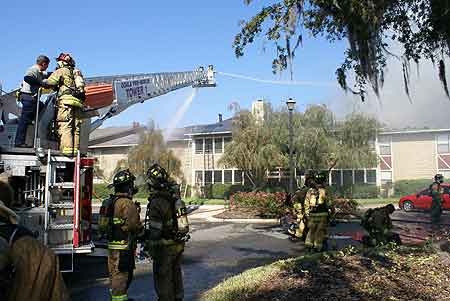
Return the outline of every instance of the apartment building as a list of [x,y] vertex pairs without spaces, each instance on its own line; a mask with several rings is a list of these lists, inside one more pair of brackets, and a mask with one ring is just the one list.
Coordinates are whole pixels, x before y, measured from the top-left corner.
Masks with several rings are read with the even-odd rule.
[[[340,185],[359,184],[364,183],[380,186],[400,180],[417,179],[431,179],[437,173],[442,173],[446,178],[450,178],[450,129],[423,129],[421,130],[406,130],[390,131],[386,130],[379,133],[374,144],[379,159],[377,168],[372,168],[353,170],[348,169],[338,170],[332,170],[329,184]],[[232,119],[223,120],[220,116],[216,123],[204,125],[198,125],[177,129],[167,138],[168,146],[181,161],[184,178],[189,185],[200,187],[207,184],[220,183],[236,184],[245,182],[242,171],[235,168],[225,168],[218,163],[226,146],[232,139]],[[99,129],[93,132],[90,138],[89,152],[98,159],[98,167],[104,172],[105,178],[110,178],[119,161],[127,158],[127,154],[130,148],[138,144],[139,134],[146,129],[138,124],[134,124],[129,127]],[[278,169],[267,174],[271,182],[286,183],[288,172]]]

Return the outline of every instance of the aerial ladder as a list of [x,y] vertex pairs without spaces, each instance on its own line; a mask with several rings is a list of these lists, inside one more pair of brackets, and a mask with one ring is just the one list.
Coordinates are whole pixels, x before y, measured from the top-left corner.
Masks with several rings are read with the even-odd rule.
[[[15,91],[0,95],[0,176],[7,179],[15,190],[15,210],[21,218],[21,223],[34,232],[39,240],[59,254],[69,255],[72,260],[67,271],[73,271],[73,255],[91,253],[94,249],[92,229],[92,209],[93,171],[95,159],[77,155],[74,159],[63,156],[57,149],[57,143],[51,134],[51,125],[54,120],[56,97],[54,92],[47,97],[44,110],[37,114],[33,128],[27,131],[29,148],[15,148],[14,144],[17,121],[21,111],[15,97]],[[82,153],[87,151],[90,133],[99,127],[107,120],[123,112],[132,106],[182,88],[190,87],[199,88],[216,86],[214,69],[212,65],[207,68],[201,67],[193,71],[118,75],[87,78],[87,109],[83,112],[84,118],[80,134],[80,149]]]

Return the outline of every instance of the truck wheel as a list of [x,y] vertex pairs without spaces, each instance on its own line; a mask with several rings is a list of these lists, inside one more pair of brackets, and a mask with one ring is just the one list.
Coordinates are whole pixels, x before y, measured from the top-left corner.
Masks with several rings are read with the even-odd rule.
[[403,210],[406,212],[412,211],[414,208],[414,206],[412,202],[410,201],[405,201],[403,204]]

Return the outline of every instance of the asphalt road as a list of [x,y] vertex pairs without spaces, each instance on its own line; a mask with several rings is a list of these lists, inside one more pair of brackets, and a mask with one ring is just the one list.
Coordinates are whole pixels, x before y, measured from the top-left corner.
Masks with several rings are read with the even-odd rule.
[[[185,300],[198,300],[198,294],[216,285],[224,279],[237,274],[247,269],[276,261],[281,259],[304,254],[303,243],[292,243],[277,225],[236,224],[228,223],[210,223],[194,220],[192,224],[192,238],[187,244],[183,259],[183,264],[185,291]],[[106,257],[102,256],[85,256],[77,258],[75,264],[77,269],[74,273],[63,275],[71,292],[73,300],[92,301],[108,300],[108,285]],[[407,213],[397,210],[393,215],[395,227],[405,235],[413,238],[417,242],[425,241],[431,227],[429,223],[429,213],[419,212],[413,212]],[[135,300],[156,300],[153,285],[152,268],[150,262],[138,262],[135,279],[129,291],[129,296]],[[341,248],[349,244],[359,244],[353,239],[363,232],[358,222],[341,224],[328,230],[332,238],[332,247]],[[442,223],[450,225],[450,213],[445,213]]]
[[[248,269],[281,259],[300,255],[303,251],[303,245],[288,241],[279,228],[263,225],[193,222],[192,227],[192,239],[188,243],[184,254],[183,263],[185,290],[185,300],[197,300],[196,296],[224,279]],[[76,264],[77,270],[71,274],[64,274],[67,285],[71,291],[73,300],[93,301],[108,300],[108,286],[106,257],[98,257],[86,256],[77,258]],[[129,291],[129,296],[137,300],[155,300],[151,263],[138,263],[135,279]]]

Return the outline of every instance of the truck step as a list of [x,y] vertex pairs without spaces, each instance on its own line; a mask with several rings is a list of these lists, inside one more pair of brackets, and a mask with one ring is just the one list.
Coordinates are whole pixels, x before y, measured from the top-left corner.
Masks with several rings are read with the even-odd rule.
[[74,225],[72,224],[50,224],[49,226],[49,230],[69,230],[73,229]]
[[64,203],[53,203],[49,204],[49,208],[58,209],[73,209],[74,207],[73,202],[68,202]]
[[59,183],[55,183],[51,184],[49,188],[52,189],[74,189],[74,183],[72,182],[63,182]]

